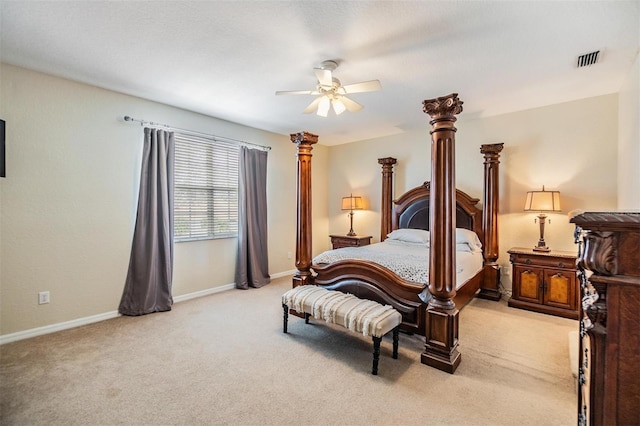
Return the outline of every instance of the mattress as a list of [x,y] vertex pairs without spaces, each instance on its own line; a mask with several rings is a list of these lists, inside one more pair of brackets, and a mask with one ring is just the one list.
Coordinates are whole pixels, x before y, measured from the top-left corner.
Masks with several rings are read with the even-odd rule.
[[[429,250],[428,245],[386,240],[382,242],[360,247],[349,247],[326,251],[313,258],[313,264],[328,264],[343,260],[355,259],[371,261],[387,268],[405,280],[425,285],[428,283],[429,258]],[[456,251],[456,283],[457,289],[481,269],[483,264],[483,256],[481,251],[472,251],[464,248]],[[457,247],[462,248],[458,243]]]

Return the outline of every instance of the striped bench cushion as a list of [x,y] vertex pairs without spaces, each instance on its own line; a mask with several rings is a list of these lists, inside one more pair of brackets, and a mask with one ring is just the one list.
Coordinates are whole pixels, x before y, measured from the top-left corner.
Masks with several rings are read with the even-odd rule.
[[392,330],[402,322],[402,315],[391,306],[378,303],[374,301],[360,299],[353,295],[327,289],[311,285],[304,285],[293,288],[282,295],[283,304],[298,312],[310,314],[315,318],[324,320],[329,323],[335,323],[355,332],[361,333],[365,336],[381,337]]

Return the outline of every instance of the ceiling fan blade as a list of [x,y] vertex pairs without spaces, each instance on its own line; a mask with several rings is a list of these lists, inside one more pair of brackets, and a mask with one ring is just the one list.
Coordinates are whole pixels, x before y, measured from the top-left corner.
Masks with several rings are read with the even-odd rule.
[[346,108],[349,112],[357,112],[364,108],[362,105],[357,102],[350,99],[345,96],[341,96],[340,99]]
[[368,81],[346,85],[342,87],[345,91],[345,93],[349,94],[354,93],[365,92],[378,91],[382,89],[382,87],[379,80],[372,80]]
[[332,75],[332,71],[328,69],[317,68],[313,68],[317,79],[320,84],[320,85],[325,86],[331,87],[333,84]]
[[308,105],[306,109],[302,112],[306,114],[307,114],[311,113],[315,111],[318,105],[323,97],[318,97]]
[[276,91],[275,94],[278,95],[316,95],[320,93],[316,90],[311,91],[307,90],[302,90],[298,91]]

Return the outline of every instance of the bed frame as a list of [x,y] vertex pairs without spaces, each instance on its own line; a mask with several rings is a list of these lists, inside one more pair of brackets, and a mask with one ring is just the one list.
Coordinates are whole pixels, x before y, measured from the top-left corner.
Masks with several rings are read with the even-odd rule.
[[[432,154],[431,181],[412,189],[393,202],[392,195],[393,169],[396,159],[389,157],[377,160],[382,165],[381,242],[393,229],[404,228],[431,229],[431,250],[429,288],[432,297],[427,305],[417,295],[424,290],[424,285],[403,280],[386,268],[370,262],[359,260],[342,261],[326,265],[311,265],[311,151],[319,136],[306,132],[292,134],[291,139],[297,146],[297,202],[296,271],[293,277],[293,286],[312,284],[353,294],[357,297],[391,305],[403,315],[402,329],[409,332],[424,334],[426,343],[421,362],[453,374],[461,359],[458,349],[458,310],[476,295],[493,300],[499,300],[498,235],[497,231],[498,203],[498,164],[503,144],[481,145],[481,152],[484,156],[484,187],[483,212],[475,205],[480,201],[455,188],[454,167],[455,115],[462,111],[462,102],[454,94],[424,102],[424,111],[431,116]],[[456,291],[455,252],[455,227],[471,229],[477,233],[483,244],[484,267]]]

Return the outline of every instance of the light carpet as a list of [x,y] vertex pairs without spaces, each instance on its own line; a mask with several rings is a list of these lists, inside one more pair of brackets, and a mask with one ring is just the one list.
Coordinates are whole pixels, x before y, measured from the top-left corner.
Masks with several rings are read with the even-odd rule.
[[289,334],[282,334],[281,295],[291,286],[289,278],[279,279],[260,289],[232,290],[175,304],[172,311],[139,317],[121,317],[103,322],[0,346],[0,424],[11,425],[343,425],[575,425],[577,399],[569,361],[567,334],[578,327],[579,322],[507,307],[505,303],[475,299],[461,311],[459,333],[462,362],[453,376],[419,363],[425,340],[419,336],[400,334],[399,360],[392,359],[390,335],[383,339],[378,377],[371,375],[371,340],[343,328],[313,320],[307,326],[301,318],[289,316]]

